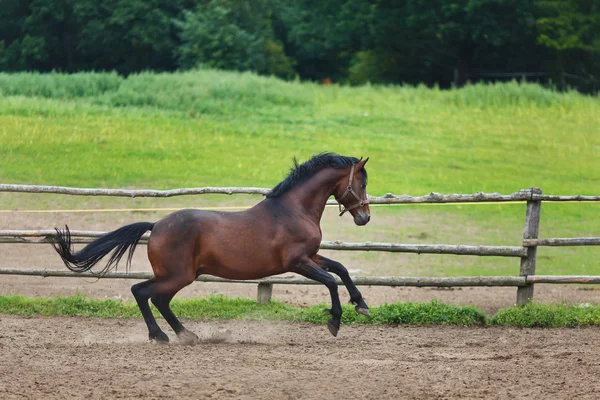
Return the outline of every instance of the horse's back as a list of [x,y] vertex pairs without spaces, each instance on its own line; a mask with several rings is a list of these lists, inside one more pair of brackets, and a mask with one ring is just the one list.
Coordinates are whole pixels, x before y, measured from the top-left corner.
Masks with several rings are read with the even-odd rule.
[[185,209],[173,213],[158,221],[153,228],[148,245],[148,254],[156,276],[167,273],[174,268],[189,268],[189,274],[203,273],[233,279],[250,279],[282,273],[281,250],[277,244],[278,226],[269,220],[268,214],[258,209],[252,209],[241,212],[220,212],[190,209]]

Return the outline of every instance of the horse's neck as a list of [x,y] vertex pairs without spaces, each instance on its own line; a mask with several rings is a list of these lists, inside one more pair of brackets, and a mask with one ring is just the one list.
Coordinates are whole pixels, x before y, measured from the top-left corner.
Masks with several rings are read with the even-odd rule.
[[318,172],[312,177],[302,184],[290,190],[287,194],[288,199],[297,207],[303,209],[304,213],[314,220],[318,223],[322,216],[327,200],[333,193],[337,182],[340,178],[340,171],[332,169],[325,169]]

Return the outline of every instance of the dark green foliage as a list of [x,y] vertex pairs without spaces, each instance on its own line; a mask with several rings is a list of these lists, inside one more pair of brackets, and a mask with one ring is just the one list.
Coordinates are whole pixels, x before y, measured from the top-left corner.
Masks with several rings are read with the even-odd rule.
[[[356,80],[364,79],[364,71],[377,67],[381,75],[379,81],[439,83],[447,87],[453,80],[459,85],[476,76],[475,72],[481,69],[500,71],[510,68],[514,71],[519,65],[510,65],[512,59],[527,59],[522,42],[533,41],[533,25],[532,2],[516,0],[450,0],[433,2],[426,0],[377,0],[374,5],[371,22],[371,45],[367,55],[361,54],[353,61]],[[501,60],[499,65],[491,60]]]
[[111,0],[99,2],[88,0],[33,0],[25,8],[21,2],[2,0],[0,6],[0,25],[5,27],[0,29],[0,59],[0,69],[7,70],[73,71],[84,70],[116,70],[124,74],[145,69],[173,69],[175,65],[172,53],[177,44],[175,32],[171,20],[181,12],[184,2],[176,2],[174,8],[171,0]]
[[517,73],[516,79],[523,72],[541,73],[532,78],[547,83],[558,83],[562,89],[571,84],[581,90],[596,92],[600,78],[600,5],[594,0],[323,0],[109,0],[100,2],[89,0],[0,0],[0,71],[112,71],[127,74],[147,70],[168,71],[193,68],[204,65],[214,68],[256,72],[288,79],[296,77],[354,84],[369,82],[388,83],[422,83],[444,87],[463,84],[469,81],[506,79],[497,73]]
[[183,20],[177,24],[181,31],[180,35],[182,43],[177,52],[179,56],[179,63],[181,67],[187,69],[202,65],[217,69],[230,69],[242,71],[249,70],[256,70],[262,67],[260,53],[262,42],[260,36],[249,32],[233,22],[230,10],[217,6],[205,6],[203,10],[196,12],[185,12]]
[[188,69],[203,65],[211,68],[244,71],[248,70],[289,78],[294,76],[293,62],[287,58],[280,43],[274,39],[270,16],[270,7],[266,0],[213,0],[199,5],[194,11],[184,11],[182,20],[175,22],[180,32],[181,45],[176,51],[179,64],[182,68]]
[[[163,70],[173,69],[175,65],[173,58],[173,51],[178,45],[175,29],[172,24],[172,19],[180,14],[180,10],[173,9],[171,0],[117,0],[101,1],[77,0],[74,7],[74,17],[80,27],[77,36],[72,40],[77,40],[76,54],[77,69],[110,70],[115,69],[123,73],[130,73],[146,69]],[[73,70],[69,65],[66,70]]]
[[583,88],[592,86],[592,90],[596,89],[598,78],[598,66],[600,66],[600,3],[594,0],[544,0],[537,2],[537,18],[536,23],[538,35],[537,42],[541,45],[551,50],[555,63],[548,66],[556,72],[555,80],[563,87],[567,84],[566,73],[578,74],[583,77],[583,82],[579,82]]
[[538,32],[538,42],[542,45],[558,51],[579,50],[594,52],[600,52],[600,46],[600,3],[593,0],[545,0],[537,2],[538,12],[537,26]]
[[289,79],[296,77],[296,72],[294,68],[295,61],[286,55],[282,43],[278,41],[270,40],[266,40],[263,47],[264,65],[263,73]]
[[351,0],[347,1],[337,0],[324,1],[314,0],[287,0],[279,3],[275,8],[275,12],[281,27],[281,36],[286,45],[288,54],[295,59],[297,70],[301,76],[313,79],[323,79],[328,78],[339,81],[344,79],[353,54],[360,50],[364,40],[368,35],[368,22],[371,10],[368,2],[363,0]]

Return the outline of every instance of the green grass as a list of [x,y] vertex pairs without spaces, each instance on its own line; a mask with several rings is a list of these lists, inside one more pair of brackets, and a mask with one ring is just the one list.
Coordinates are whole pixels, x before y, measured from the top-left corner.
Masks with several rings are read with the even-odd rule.
[[[434,88],[399,86],[342,87],[283,81],[251,74],[204,70],[181,73],[140,73],[124,78],[112,73],[82,73],[73,75],[25,73],[0,75],[0,182],[96,187],[171,188],[205,186],[249,186],[272,187],[286,175],[293,155],[304,161],[312,154],[328,150],[347,155],[369,156],[369,194],[381,195],[387,192],[421,195],[434,191],[444,193],[470,193],[481,191],[507,193],[537,185],[548,194],[600,194],[600,99],[572,92],[560,93],[531,84],[511,83],[473,86],[445,91]],[[334,238],[423,243],[488,244],[518,245],[524,221],[524,205],[478,205],[474,206],[400,206],[374,209],[371,226],[361,230],[327,224],[323,231],[336,233]],[[378,254],[361,253],[352,256],[370,262],[378,262],[387,274],[448,275],[471,275],[516,274],[518,260],[438,256],[409,256],[392,260]],[[542,209],[541,237],[599,236],[600,230],[600,204],[545,204]],[[539,250],[538,273],[551,274],[600,274],[599,248],[543,249]],[[1,196],[3,208],[22,208],[27,199]],[[46,206],[54,208],[84,200],[54,197]],[[99,209],[113,200],[93,200]],[[388,225],[375,225],[377,218],[388,220]],[[411,214],[411,224],[405,224],[402,217]]]
[[273,186],[284,176],[294,155],[304,160],[313,153],[328,150],[359,156],[371,156],[370,193],[379,195],[389,191],[404,193],[497,191],[505,193],[536,185],[551,193],[582,194],[600,186],[600,134],[600,99],[572,93],[561,94],[528,84],[479,85],[458,90],[444,91],[419,87],[325,87],[309,83],[287,82],[255,75],[212,71],[169,74],[144,73],[124,78],[111,74],[0,74],[0,130],[2,166],[0,172],[6,182],[118,187],[151,185],[160,188],[194,185],[240,185]]
[[[371,318],[356,314],[352,306],[344,305],[342,324],[386,324],[478,326],[493,325],[534,328],[600,326],[600,305],[581,304],[577,305],[530,303],[521,307],[511,307],[499,310],[495,315],[489,317],[482,311],[472,306],[454,306],[435,300],[429,303],[401,303],[385,304],[371,308]],[[251,300],[242,298],[229,298],[222,296],[212,296],[205,298],[172,301],[172,309],[180,318],[210,320],[279,320],[320,324],[325,324],[329,317],[323,311],[326,305],[318,305],[307,308],[294,307],[274,300],[263,306]],[[59,316],[73,316],[107,318],[141,318],[138,307],[134,302],[111,299],[97,300],[78,295],[70,297],[30,298],[19,296],[0,296],[0,314]],[[157,310],[152,308],[155,316],[160,316]]]
[[[273,301],[263,306],[249,299],[239,298],[230,299],[223,296],[209,296],[211,297],[186,300],[174,300],[171,305],[175,314],[182,318],[212,320],[242,319],[247,320],[281,320],[322,324],[326,323],[329,317],[323,312],[325,305],[318,305],[307,308],[293,307],[277,301]],[[485,315],[474,307],[468,306],[457,307],[434,301],[430,303],[405,303],[387,304],[371,308],[372,318],[358,315],[350,305],[344,305],[343,324],[380,324],[447,325],[481,325],[485,323]],[[107,299],[97,300],[78,295],[70,297],[30,298],[19,296],[0,296],[0,314],[74,316],[108,318],[125,318],[142,317],[135,302]],[[161,316],[153,306],[154,316]]]
[[525,327],[541,327],[545,328],[556,327],[572,327],[595,326],[600,325],[600,305],[591,305],[586,303],[577,305],[555,304],[546,304],[530,303],[523,307],[514,307],[499,310],[490,320],[490,324],[499,325]]

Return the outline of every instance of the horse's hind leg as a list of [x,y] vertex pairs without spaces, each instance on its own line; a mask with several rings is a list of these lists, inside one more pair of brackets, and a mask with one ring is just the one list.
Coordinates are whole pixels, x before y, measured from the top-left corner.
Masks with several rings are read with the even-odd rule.
[[313,259],[318,265],[326,271],[334,273],[340,277],[347,289],[350,295],[350,302],[355,305],[356,312],[370,317],[368,307],[361,294],[352,280],[346,268],[342,264],[338,262],[319,255],[316,255]]
[[136,300],[149,331],[149,339],[159,342],[168,342],[169,340],[168,336],[160,329],[152,313],[148,303],[149,298],[154,297],[156,281],[152,279],[133,285],[131,288],[132,293]]
[[197,336],[191,332],[186,330],[174,314],[171,309],[169,304],[176,293],[184,287],[193,282],[193,277],[191,280],[182,277],[174,278],[168,278],[164,277],[160,278],[156,278],[137,284],[132,287],[132,292],[137,301],[145,320],[149,330],[149,338],[158,342],[168,342],[169,338],[160,328],[150,310],[148,303],[149,297],[156,307],[178,336],[178,338],[187,342],[197,340]]
[[172,311],[170,307],[170,302],[176,293],[173,294],[161,295],[153,297],[151,299],[153,303],[177,335],[180,341],[190,344],[198,341],[199,337],[184,327]]

